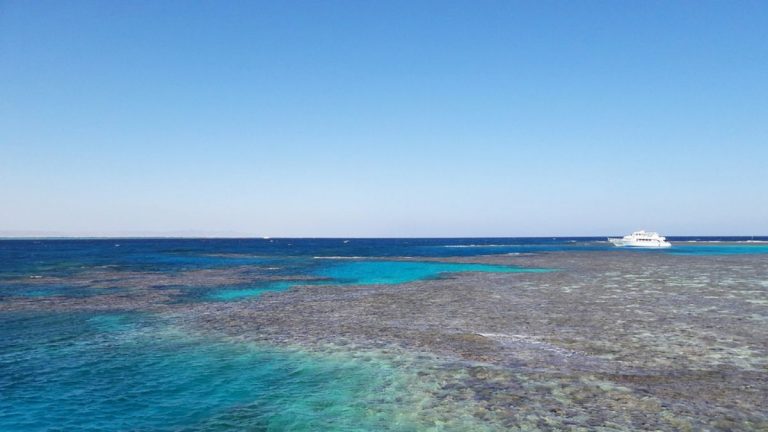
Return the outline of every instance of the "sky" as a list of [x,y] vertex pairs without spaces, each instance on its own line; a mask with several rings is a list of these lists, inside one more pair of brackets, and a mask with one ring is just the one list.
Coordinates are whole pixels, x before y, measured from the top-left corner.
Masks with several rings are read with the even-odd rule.
[[668,235],[768,235],[768,3],[761,1],[261,1],[0,1],[0,235],[141,236],[440,237],[617,235],[642,228]]

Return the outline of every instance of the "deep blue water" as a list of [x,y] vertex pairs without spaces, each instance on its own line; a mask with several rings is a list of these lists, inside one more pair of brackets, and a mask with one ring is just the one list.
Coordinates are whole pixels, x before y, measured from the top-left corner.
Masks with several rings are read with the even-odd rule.
[[[321,354],[233,343],[185,333],[162,317],[142,313],[102,312],[0,312],[0,431],[95,430],[115,431],[136,430],[420,430],[435,424],[428,416],[411,416],[413,388],[403,371],[377,359],[364,361]],[[166,239],[34,240],[0,240],[0,304],[22,297],[33,300],[53,296],[83,297],[100,295],[106,291],[74,282],[81,274],[98,274],[118,282],[124,275],[178,274],[192,270],[240,268],[259,276],[282,276],[284,280],[225,286],[175,287],[185,293],[179,301],[234,301],[256,297],[264,292],[285,290],[297,284],[392,284],[445,276],[460,271],[507,272],[530,271],[518,267],[390,260],[394,257],[457,257],[490,254],[542,253],[560,251],[612,251],[616,253],[715,254],[768,253],[768,243],[745,243],[746,238],[672,238],[672,249],[643,251],[616,249],[601,238],[424,239]],[[768,236],[753,239],[768,241]]]
[[[537,252],[615,250],[603,237],[558,237],[553,238],[377,239],[110,239],[0,240],[0,276],[22,275],[31,270],[50,270],[59,273],[74,272],[85,266],[113,266],[128,270],[184,270],[222,266],[260,264],[300,257],[453,257],[511,253],[533,253]],[[729,253],[735,249],[752,253],[765,253],[768,243],[744,243],[749,240],[768,242],[768,236],[752,237],[668,237],[676,246],[660,253],[680,251],[711,253]],[[726,242],[740,242],[737,246]]]

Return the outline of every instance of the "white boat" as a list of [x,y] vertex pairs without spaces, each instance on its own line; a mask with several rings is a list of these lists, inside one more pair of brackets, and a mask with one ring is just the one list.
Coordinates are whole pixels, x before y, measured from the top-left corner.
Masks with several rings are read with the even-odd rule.
[[608,238],[608,241],[618,247],[633,247],[660,248],[671,247],[671,243],[667,242],[665,237],[661,236],[655,232],[648,232],[640,230],[625,236],[622,238]]

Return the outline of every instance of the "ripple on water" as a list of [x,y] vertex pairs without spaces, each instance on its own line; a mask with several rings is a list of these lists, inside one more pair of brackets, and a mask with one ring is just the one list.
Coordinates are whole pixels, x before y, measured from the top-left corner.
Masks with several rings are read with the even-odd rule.
[[80,430],[219,430],[235,428],[239,430],[393,430],[400,431],[489,429],[491,424],[475,424],[471,403],[462,405],[434,399],[434,395],[441,384],[415,372],[413,360],[369,353],[330,352],[316,353],[194,337],[142,314],[98,314],[22,315],[3,315],[0,343],[0,384],[4,393],[0,401],[0,431],[45,430],[57,427],[75,427]]

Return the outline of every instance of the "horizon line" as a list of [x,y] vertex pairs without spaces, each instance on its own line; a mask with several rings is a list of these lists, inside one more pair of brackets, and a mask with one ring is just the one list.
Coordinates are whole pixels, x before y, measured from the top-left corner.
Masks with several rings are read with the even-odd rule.
[[[543,235],[533,236],[529,235],[519,236],[409,236],[402,237],[396,236],[290,236],[177,236],[170,235],[166,236],[161,235],[133,236],[70,236],[66,235],[48,236],[30,236],[21,235],[17,236],[0,236],[0,240],[172,240],[176,239],[199,240],[305,240],[309,239],[346,240],[405,239],[535,239],[549,238],[553,239],[564,238],[576,239],[583,238],[607,238],[614,235]],[[668,238],[673,237],[683,238],[687,237],[710,238],[732,237],[737,238],[762,237],[768,238],[768,235],[734,235],[722,234],[720,235],[664,235]]]

